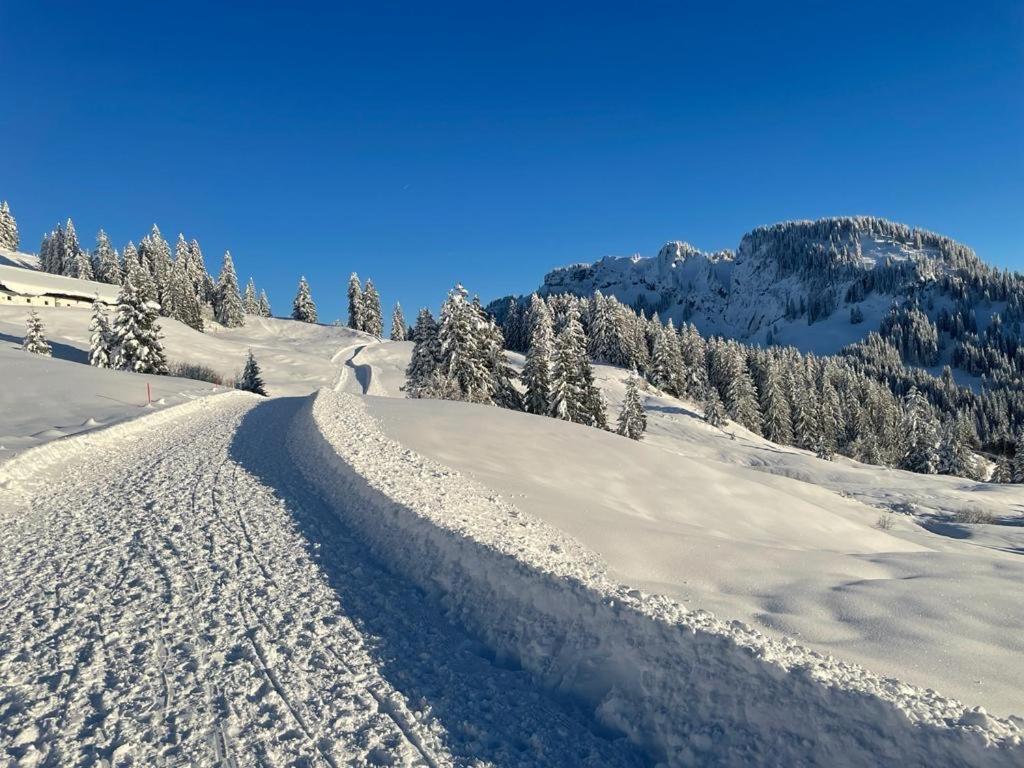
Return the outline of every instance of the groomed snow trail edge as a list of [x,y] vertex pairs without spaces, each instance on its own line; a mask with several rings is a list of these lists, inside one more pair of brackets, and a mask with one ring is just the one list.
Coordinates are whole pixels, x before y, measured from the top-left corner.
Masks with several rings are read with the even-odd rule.
[[983,711],[803,648],[792,641],[772,640],[738,622],[725,622],[704,611],[690,611],[664,597],[646,596],[610,581],[597,557],[554,528],[528,516],[458,474],[389,440],[357,396],[321,390],[300,409],[290,432],[289,447],[301,471],[379,558],[440,599],[452,616],[483,640],[498,656],[517,660],[548,688],[567,693],[590,707],[603,725],[624,733],[657,760],[673,765],[801,764],[838,766],[913,765],[1011,766],[1024,762],[1024,743],[1019,722],[994,718]]

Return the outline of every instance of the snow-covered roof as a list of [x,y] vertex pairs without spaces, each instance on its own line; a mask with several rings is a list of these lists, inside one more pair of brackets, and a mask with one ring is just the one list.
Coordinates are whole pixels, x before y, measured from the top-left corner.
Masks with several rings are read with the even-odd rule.
[[119,286],[103,283],[77,279],[30,269],[0,264],[0,286],[16,294],[30,296],[40,296],[44,295],[72,297],[87,300],[91,300],[97,297],[105,303],[116,303],[119,291]]

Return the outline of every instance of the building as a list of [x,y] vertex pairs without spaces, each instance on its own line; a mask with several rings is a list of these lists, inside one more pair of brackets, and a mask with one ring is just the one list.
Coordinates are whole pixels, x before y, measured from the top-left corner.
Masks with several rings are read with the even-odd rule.
[[0,264],[0,306],[26,305],[33,306],[76,307],[89,307],[96,299],[105,304],[112,305],[116,304],[120,287],[115,285],[66,277],[23,267]]

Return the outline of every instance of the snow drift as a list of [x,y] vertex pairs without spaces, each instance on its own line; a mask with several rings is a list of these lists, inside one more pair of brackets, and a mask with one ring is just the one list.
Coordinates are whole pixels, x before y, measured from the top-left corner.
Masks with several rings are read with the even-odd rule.
[[528,516],[454,472],[407,449],[385,436],[358,397],[322,390],[309,400],[292,426],[288,443],[303,473],[380,558],[441,599],[446,608],[489,646],[497,658],[520,663],[549,688],[568,693],[592,707],[597,718],[669,764],[804,764],[862,766],[899,762],[912,765],[1014,765],[1024,759],[1019,722],[992,718],[986,712],[808,650],[789,640],[772,640],[738,622],[724,623],[705,611],[690,611],[667,598],[645,595],[612,582],[599,559],[553,527]]

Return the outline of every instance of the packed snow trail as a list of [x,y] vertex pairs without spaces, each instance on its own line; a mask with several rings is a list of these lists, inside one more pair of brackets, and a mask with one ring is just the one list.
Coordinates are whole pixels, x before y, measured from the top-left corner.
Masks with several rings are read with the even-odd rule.
[[0,758],[18,766],[94,765],[305,766],[374,765],[640,765],[643,761],[623,739],[607,739],[584,713],[538,689],[526,674],[492,662],[483,647],[442,617],[439,606],[370,557],[330,509],[300,481],[282,439],[300,401],[231,394],[190,405],[180,418],[131,424],[121,440],[104,445],[83,443],[78,455],[0,493]]

